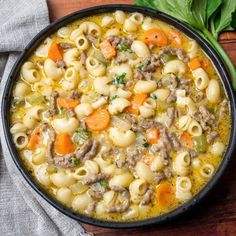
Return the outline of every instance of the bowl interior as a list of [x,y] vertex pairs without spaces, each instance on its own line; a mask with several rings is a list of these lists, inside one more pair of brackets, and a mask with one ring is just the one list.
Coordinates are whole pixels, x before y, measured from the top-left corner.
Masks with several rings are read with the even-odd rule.
[[[12,157],[16,165],[26,180],[34,190],[53,206],[63,213],[72,218],[83,222],[99,226],[107,227],[122,228],[136,227],[141,226],[160,223],[171,219],[180,215],[190,209],[206,195],[219,179],[228,164],[233,152],[236,142],[235,115],[235,100],[233,91],[230,82],[230,78],[224,65],[209,44],[187,26],[175,19],[163,13],[153,10],[132,5],[108,5],[102,6],[94,7],[76,12],[64,17],[48,26],[32,39],[20,56],[12,69],[3,92],[2,108],[1,112],[5,138]],[[17,79],[20,68],[24,62],[29,56],[45,38],[53,33],[59,28],[76,20],[93,15],[111,12],[116,10],[122,10],[128,12],[139,12],[167,23],[184,32],[186,35],[195,40],[200,44],[202,48],[212,61],[221,80],[226,94],[230,101],[232,126],[231,131],[229,145],[221,164],[213,177],[201,191],[189,201],[176,209],[166,214],[156,217],[139,221],[121,222],[105,221],[91,218],[78,213],[74,213],[71,209],[67,208],[54,199],[38,185],[24,166],[21,160],[18,156],[16,149],[12,141],[9,129],[9,111],[11,98],[11,94],[14,83]]]

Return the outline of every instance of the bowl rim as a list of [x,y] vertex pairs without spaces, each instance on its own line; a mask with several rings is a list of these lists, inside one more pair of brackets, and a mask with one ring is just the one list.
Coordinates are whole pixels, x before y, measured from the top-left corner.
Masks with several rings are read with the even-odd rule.
[[[172,17],[164,13],[148,8],[125,4],[112,4],[110,5],[102,5],[88,8],[74,12],[61,18],[50,24],[36,35],[27,45],[20,55],[12,68],[5,85],[3,89],[1,105],[1,114],[3,126],[3,130],[7,145],[13,160],[18,169],[31,187],[52,206],[64,214],[74,219],[88,224],[110,228],[131,228],[163,223],[175,218],[185,213],[191,209],[204,198],[211,189],[216,185],[226,168],[233,154],[236,144],[236,128],[235,130],[236,118],[235,114],[236,108],[236,104],[233,90],[230,81],[230,77],[223,63],[212,47],[199,35],[187,25]],[[202,49],[211,59],[220,78],[226,94],[230,102],[231,118],[232,122],[231,127],[231,131],[228,148],[222,161],[214,175],[201,191],[190,200],[171,211],[162,215],[147,219],[136,221],[118,221],[100,220],[77,213],[59,203],[59,202],[50,196],[33,178],[23,164],[17,153],[16,149],[11,137],[9,122],[9,112],[12,88],[19,72],[21,66],[25,60],[47,36],[49,36],[59,28],[72,22],[87,17],[100,14],[113,12],[116,10],[122,10],[126,12],[138,12],[164,22],[175,27],[185,33],[186,35],[195,40],[200,44]]]

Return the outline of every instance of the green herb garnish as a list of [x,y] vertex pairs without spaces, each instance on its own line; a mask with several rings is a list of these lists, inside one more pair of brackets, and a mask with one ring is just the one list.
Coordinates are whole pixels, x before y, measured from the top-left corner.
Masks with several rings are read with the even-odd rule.
[[139,66],[138,64],[138,68],[141,72],[143,70],[144,66],[145,65],[141,64]]
[[150,97],[155,100],[157,99],[157,96],[154,94],[150,94]]
[[119,97],[118,96],[118,95],[115,95],[110,98],[113,100]]
[[135,4],[147,7],[150,7],[168,14],[187,24],[202,36],[216,51],[223,60],[228,67],[233,79],[233,86],[236,91],[236,70],[232,62],[218,41],[219,34],[223,31],[236,26],[236,22],[235,18],[236,12],[236,0],[170,0],[166,1],[160,0],[134,0]]
[[99,182],[101,186],[105,187],[104,188],[108,187],[108,184],[106,180],[100,180]]
[[126,52],[127,51],[130,49],[128,45],[124,44],[120,44],[119,46],[119,50],[122,51]]
[[70,160],[71,160],[71,162],[74,166],[78,166],[78,162],[77,158],[73,156]]
[[149,143],[148,142],[144,142],[143,145],[143,147],[147,148],[148,146],[149,148]]
[[122,74],[118,75],[113,79],[112,84],[117,85],[121,84],[125,84],[125,80],[124,79],[126,75],[126,74],[124,71]]

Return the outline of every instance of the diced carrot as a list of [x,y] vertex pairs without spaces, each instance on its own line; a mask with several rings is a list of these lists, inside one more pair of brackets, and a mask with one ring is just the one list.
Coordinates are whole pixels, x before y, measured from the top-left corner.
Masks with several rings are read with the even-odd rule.
[[111,44],[108,40],[104,40],[100,45],[101,51],[103,55],[106,59],[110,59],[116,55],[116,50]]
[[131,103],[131,104],[127,109],[127,111],[133,114],[138,115],[139,113],[139,106],[141,106],[145,101],[147,97],[147,94],[135,94],[135,95],[132,100]]
[[180,34],[176,31],[170,31],[168,34],[168,38],[170,42],[174,42],[177,46],[180,46],[182,44],[182,40]]
[[76,148],[73,142],[72,142],[70,137],[68,133],[59,133],[56,137],[56,139],[54,144],[55,152],[59,154],[64,155],[74,152]]
[[162,31],[158,29],[151,29],[146,31],[145,30],[144,37],[144,42],[147,44],[153,44],[157,46],[164,46],[168,44],[168,40],[166,34]]
[[209,69],[209,68],[211,64],[209,59],[208,58],[204,58],[202,61],[202,65],[205,70]]
[[109,126],[110,120],[110,116],[109,112],[105,109],[98,109],[89,116],[87,117],[85,121],[87,126],[88,126],[89,130],[94,131],[100,131],[105,129]]
[[193,145],[193,139],[191,135],[186,131],[182,133],[181,137],[180,137],[182,142],[185,147],[191,148]]
[[152,144],[156,144],[158,142],[159,136],[159,132],[157,128],[149,128],[151,129],[147,129],[146,132],[146,138],[148,142],[148,143]]
[[165,181],[166,182],[163,182],[156,187],[156,196],[157,202],[161,209],[162,208],[167,208],[171,206],[174,202],[175,199],[174,188],[169,182]]
[[142,161],[146,164],[150,166],[154,158],[154,155],[152,154],[146,154],[148,155],[144,155],[142,158]]
[[193,59],[189,61],[188,65],[191,70],[194,70],[202,66],[201,65],[201,64],[198,58],[193,58]]
[[53,43],[52,44],[48,52],[48,58],[52,59],[55,62],[59,61],[57,60],[62,60],[63,58],[60,46],[56,43],[55,42]]
[[40,142],[41,138],[41,131],[39,126],[37,126],[33,131],[31,134],[27,147],[28,148],[31,150],[34,150]]
[[59,97],[58,99],[57,97],[57,102],[59,106],[65,109],[70,109],[75,107],[79,104],[79,100],[77,100],[69,98],[65,98]]

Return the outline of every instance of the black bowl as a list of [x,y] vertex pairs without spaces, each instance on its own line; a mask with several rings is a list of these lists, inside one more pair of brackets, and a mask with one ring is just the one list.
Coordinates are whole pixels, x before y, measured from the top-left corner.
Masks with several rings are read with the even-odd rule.
[[[3,92],[2,109],[1,114],[4,130],[4,134],[12,157],[17,167],[31,187],[48,202],[54,207],[66,215],[76,220],[93,225],[114,228],[129,228],[161,223],[177,217],[193,207],[212,189],[224,172],[233,154],[234,148],[236,144],[236,131],[235,127],[236,123],[236,118],[235,113],[236,105],[234,95],[230,81],[230,77],[224,65],[212,47],[201,37],[186,25],[175,19],[161,12],[146,8],[130,5],[104,5],[90,8],[73,13],[51,24],[34,37],[26,47],[14,65],[9,76]],[[74,213],[71,209],[67,208],[54,199],[37,184],[23,164],[17,153],[17,151],[11,137],[9,121],[9,112],[11,101],[11,96],[13,85],[18,77],[18,74],[23,63],[28,57],[46,37],[52,34],[59,28],[74,21],[86,17],[98,14],[112,12],[116,10],[121,10],[129,12],[139,12],[167,23],[182,31],[191,38],[197,41],[201,46],[205,52],[213,62],[223,84],[226,94],[230,100],[231,118],[232,122],[231,131],[228,148],[222,161],[214,176],[200,192],[191,200],[172,211],[163,215],[144,220],[131,222],[119,222],[100,220],[88,217],[78,213]]]

